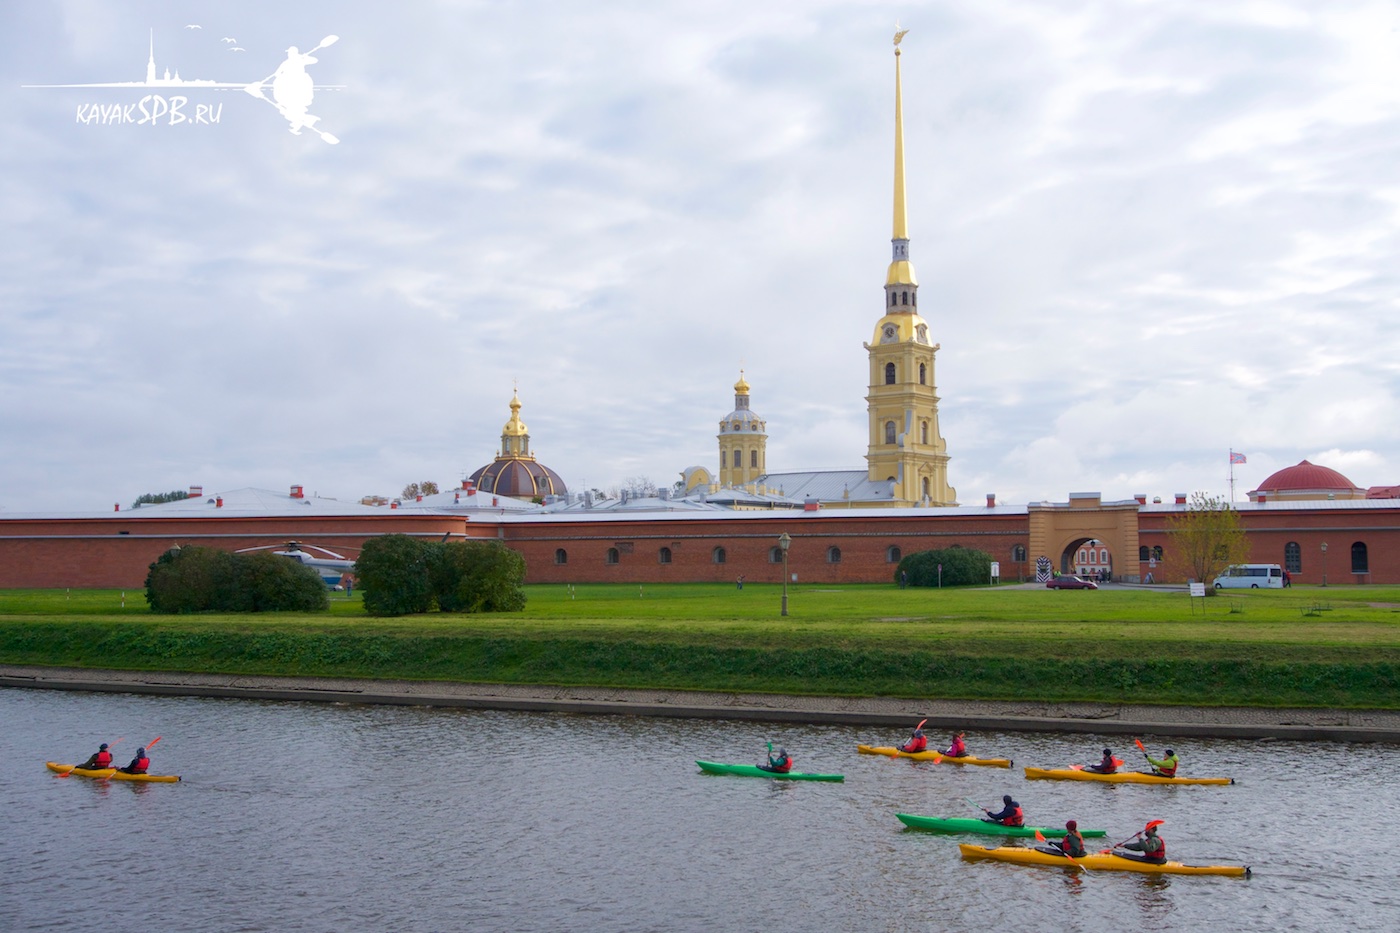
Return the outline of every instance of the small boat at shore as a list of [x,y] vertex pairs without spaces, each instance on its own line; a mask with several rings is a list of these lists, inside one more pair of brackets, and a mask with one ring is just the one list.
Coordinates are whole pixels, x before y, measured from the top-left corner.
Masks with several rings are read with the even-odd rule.
[[1106,852],[1090,853],[1072,860],[1063,856],[1042,851],[1038,849],[1013,846],[993,848],[960,843],[959,848],[963,858],[970,860],[986,859],[1020,864],[1046,866],[1077,870],[1082,866],[1085,870],[1123,871],[1154,874],[1212,875],[1248,877],[1253,873],[1248,866],[1218,865],[1190,865],[1175,861],[1151,862]]
[[77,767],[73,765],[50,762],[46,762],[46,768],[63,776],[70,775],[88,778],[127,781],[168,783],[179,782],[181,778],[175,775],[132,774],[114,768],[96,769],[86,769]]
[[1230,785],[1235,783],[1233,778],[1222,777],[1216,778],[1167,777],[1160,775],[1135,771],[1123,771],[1107,774],[1070,768],[1058,769],[1047,769],[1027,767],[1023,770],[1027,779],[1069,780],[1120,783],[1192,785]]
[[728,764],[696,760],[698,765],[705,773],[760,777],[776,780],[838,782],[844,782],[844,775],[812,773],[794,771],[784,772],[777,772],[766,770],[755,765],[741,764]]
[[[1018,827],[1008,826],[976,818],[946,818],[896,813],[897,818],[909,828],[945,833],[969,833],[1013,837],[1034,837],[1038,831],[1044,837],[1063,837],[1067,831],[1063,828],[1024,826]],[[1085,829],[1078,832],[1085,837],[1102,837],[1106,835],[1106,830]]]
[[973,756],[952,757],[933,750],[918,752],[905,752],[895,747],[883,746],[857,745],[857,752],[864,754],[873,754],[914,759],[915,760],[941,762],[962,765],[972,765],[993,767],[1010,768],[1014,763],[1011,759],[993,758],[980,758]]

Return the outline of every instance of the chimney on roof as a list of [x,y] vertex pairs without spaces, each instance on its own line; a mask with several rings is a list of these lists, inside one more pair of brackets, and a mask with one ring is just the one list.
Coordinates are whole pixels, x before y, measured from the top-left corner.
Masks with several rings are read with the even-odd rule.
[[1182,505],[1187,503],[1187,493],[1176,493],[1175,496],[1175,504]]
[[804,500],[803,511],[819,511],[821,504],[819,499],[815,497],[806,497]]
[[1136,502],[1140,505],[1145,505],[1146,503],[1147,497],[1145,493],[1139,493],[1133,495]]
[[994,493],[988,493],[986,496],[986,504],[988,508],[994,508],[996,505],[996,498]]
[[499,502],[498,497],[493,496],[492,501],[492,506],[494,507],[498,506]]
[[202,485],[190,485],[187,498],[198,498],[203,496],[203,489]]
[[114,503],[114,511],[120,511],[120,503]]
[[415,501],[419,502],[423,501],[423,497],[422,494],[418,494]]
[[290,489],[290,498],[299,499],[305,498],[304,497],[303,485],[292,485]]
[[395,500],[390,503],[390,509],[397,509],[399,506],[399,501]]
[[215,502],[217,508],[222,508],[223,504],[223,500],[221,496],[217,496]]

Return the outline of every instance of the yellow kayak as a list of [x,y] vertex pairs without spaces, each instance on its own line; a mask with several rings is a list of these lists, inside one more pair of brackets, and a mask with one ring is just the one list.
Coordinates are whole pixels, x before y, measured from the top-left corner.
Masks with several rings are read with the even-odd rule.
[[1234,785],[1234,778],[1208,778],[1170,777],[1134,771],[1121,771],[1109,774],[1073,769],[1047,769],[1027,767],[1024,770],[1026,779],[1045,779],[1151,784],[1194,785]]
[[895,747],[881,746],[857,745],[857,751],[863,754],[876,754],[891,757],[901,757],[927,761],[942,762],[963,765],[971,765],[1010,768],[1014,762],[1010,759],[990,758],[979,758],[975,756],[951,757],[934,750],[910,753],[902,751]]
[[57,773],[89,778],[145,782],[179,782],[181,777],[173,775],[131,774],[114,768],[98,769],[86,769],[67,764],[62,764],[51,762],[46,762],[46,768]]
[[1071,861],[1064,856],[1051,854],[1032,848],[1009,846],[993,848],[960,843],[959,848],[963,857],[970,860],[987,859],[1024,864],[1058,867],[1077,871],[1076,863],[1088,870],[1126,871],[1143,873],[1238,876],[1249,877],[1252,873],[1248,866],[1213,865],[1190,865],[1174,861],[1154,863],[1104,852],[1090,853]]

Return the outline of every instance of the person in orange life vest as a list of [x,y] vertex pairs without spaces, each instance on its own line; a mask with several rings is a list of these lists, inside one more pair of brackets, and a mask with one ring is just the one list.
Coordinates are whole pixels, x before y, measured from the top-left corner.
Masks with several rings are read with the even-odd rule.
[[105,769],[111,767],[112,760],[112,756],[106,743],[102,743],[97,752],[93,753],[87,761],[76,767],[87,770],[96,770]]
[[916,728],[913,732],[910,739],[897,748],[901,751],[909,753],[921,752],[927,750],[927,739],[922,729]]
[[778,773],[786,773],[790,772],[792,765],[792,759],[787,753],[785,748],[780,748],[776,757],[770,752],[767,765],[760,764],[758,767],[763,770]]
[[953,738],[949,748],[942,753],[948,757],[966,757],[967,751],[963,733],[958,733]]
[[1077,821],[1069,820],[1065,824],[1066,832],[1062,840],[1057,844],[1060,851],[1071,858],[1079,858],[1086,855],[1083,837],[1077,830]]
[[1104,747],[1102,761],[1098,764],[1086,766],[1085,770],[1103,774],[1112,774],[1116,772],[1119,761],[1113,757],[1112,750]]
[[1143,861],[1162,862],[1166,859],[1165,843],[1157,834],[1157,825],[1149,824],[1145,829],[1140,840],[1127,843],[1122,848],[1140,851],[1142,856],[1118,854],[1122,857],[1135,859]]
[[1152,774],[1165,777],[1174,777],[1179,766],[1179,760],[1172,749],[1165,749],[1165,760],[1156,760],[1144,754],[1148,762],[1153,768]]
[[1003,795],[1004,808],[996,814],[984,809],[987,814],[986,821],[1006,826],[1019,827],[1024,825],[1024,820],[1022,808],[1010,795]]
[[121,769],[124,773],[133,774],[146,774],[150,762],[147,756],[144,748],[139,748],[129,765]]

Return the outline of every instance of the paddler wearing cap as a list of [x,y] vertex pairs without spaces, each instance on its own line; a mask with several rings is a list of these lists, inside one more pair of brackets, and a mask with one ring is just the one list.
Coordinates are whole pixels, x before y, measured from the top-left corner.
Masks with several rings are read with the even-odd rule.
[[1076,820],[1071,819],[1066,822],[1065,827],[1066,831],[1063,839],[1054,844],[1062,853],[1071,858],[1077,858],[1084,857],[1087,853],[1085,848],[1083,836],[1078,832]]
[[1142,855],[1129,855],[1118,853],[1122,857],[1157,863],[1164,862],[1166,858],[1166,850],[1164,842],[1157,833],[1157,828],[1163,821],[1155,820],[1146,824],[1144,831],[1138,834],[1134,841],[1121,844],[1121,848],[1139,851]]

